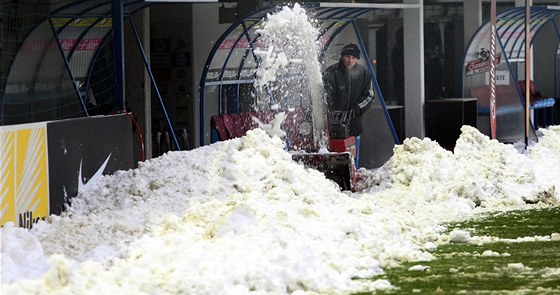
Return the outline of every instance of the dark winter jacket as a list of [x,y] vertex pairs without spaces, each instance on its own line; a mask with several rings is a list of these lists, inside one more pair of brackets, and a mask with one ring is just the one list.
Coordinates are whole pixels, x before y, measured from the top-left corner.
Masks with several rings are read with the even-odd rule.
[[337,64],[332,65],[326,69],[323,75],[323,79],[327,103],[329,111],[348,111],[352,110],[353,116],[350,122],[349,135],[356,136],[361,135],[363,130],[362,123],[362,116],[370,107],[374,99],[374,93],[372,80],[369,71],[362,64],[356,64],[352,69],[347,70],[341,59]]

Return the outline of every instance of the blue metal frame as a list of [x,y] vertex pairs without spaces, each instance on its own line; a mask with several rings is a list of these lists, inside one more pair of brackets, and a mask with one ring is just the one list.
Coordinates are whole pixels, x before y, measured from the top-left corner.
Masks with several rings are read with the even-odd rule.
[[[60,44],[59,34],[71,23],[71,21],[56,29],[53,24],[52,19],[57,17],[74,19],[88,17],[97,19],[96,23],[104,18],[111,18],[114,12],[119,16],[123,18],[129,18],[136,12],[155,3],[147,3],[143,0],[78,0],[60,7],[44,18],[39,26],[46,22],[48,22],[59,50],[63,59],[68,73],[79,100],[85,116],[89,116],[87,106],[84,100],[86,98],[80,91],[76,82],[76,78],[71,69],[70,63],[76,47],[72,48],[67,56]],[[123,110],[125,105],[124,98],[124,68],[121,74],[117,73],[117,77],[121,75],[121,79],[116,79],[115,83],[123,86],[122,97],[119,102],[119,108]],[[95,62],[98,51],[91,60],[87,71],[88,75],[85,80],[89,82],[92,65]],[[78,37],[76,44],[82,39],[95,24],[95,23],[83,30]],[[117,20],[116,35],[118,39],[118,34],[122,35],[122,22],[119,27]],[[119,49],[117,44],[115,48],[115,54],[122,54],[124,48]],[[107,33],[102,39],[102,45],[106,42],[108,37],[113,34]],[[4,106],[2,103],[1,112],[0,120],[3,120]],[[10,64],[7,77],[9,77],[13,64]],[[36,31],[32,31],[27,34],[29,36]],[[118,58],[114,63],[119,63]],[[0,126],[4,123],[0,121]],[[1,101],[5,101],[3,97]],[[100,10],[95,12],[93,10]],[[115,23],[113,18],[113,25]]]
[[155,90],[159,100],[160,104],[165,116],[172,136],[177,149],[177,150],[181,150],[181,148],[178,141],[173,127],[168,116],[165,105],[163,101],[158,87],[152,72],[151,67],[148,61],[138,33],[136,28],[135,23],[133,18],[129,18],[129,21],[140,51],[142,55],[145,66],[150,78],[152,84]]
[[[205,66],[202,73],[202,77],[206,77],[213,57],[217,51],[220,45],[224,40],[232,31],[236,29],[240,22],[237,22],[232,25],[220,36],[211,50],[209,55],[206,61]],[[204,136],[203,138],[204,131],[204,127],[203,123],[204,117],[204,90],[206,86],[206,79],[202,79],[200,82],[200,96],[199,109],[200,123],[199,130],[201,135],[200,138],[200,146],[204,146]]]
[[[538,24],[540,24],[538,31],[532,34],[531,43],[533,43],[535,37],[541,29],[547,22],[552,20],[556,28],[557,27],[554,18],[560,14],[560,10],[554,10],[543,7],[531,7],[531,29]],[[502,40],[503,34],[509,31],[516,23],[514,22],[506,26],[507,22],[497,27],[498,32],[499,30],[504,29],[498,40],[507,63],[510,68],[510,72],[513,74],[509,60],[511,57],[511,53],[506,51],[506,47],[517,31],[513,32],[503,43]],[[498,24],[502,20],[524,20],[525,12],[525,7],[516,7],[501,13],[497,16],[498,20]],[[474,39],[481,30],[486,29],[488,22],[479,27],[471,37],[463,55],[463,64],[466,59],[467,54]],[[465,89],[464,82],[465,78],[464,71],[462,71],[462,96],[465,96]],[[525,31],[523,22],[523,25],[517,24],[518,28],[522,28],[520,34]],[[524,46],[524,35],[523,40],[520,46]],[[522,50],[518,50],[518,58]],[[514,44],[519,40],[513,40]],[[514,75],[512,78],[517,79]],[[533,15],[533,11],[535,11],[535,15]],[[516,37],[514,38],[518,39],[521,37]]]
[[[220,75],[219,75],[218,79],[221,80],[223,79],[223,75],[225,71],[227,64],[235,49],[240,40],[245,37],[247,39],[250,49],[253,49],[253,42],[257,39],[251,41],[250,37],[247,31],[259,22],[255,22],[249,27],[247,27],[245,22],[242,22],[241,24],[243,28],[243,32],[237,37],[237,39],[230,50],[223,64]],[[218,107],[221,112],[222,109],[222,99],[223,87],[222,89],[223,84],[219,84],[218,101]],[[239,80],[241,70],[244,63],[243,62],[239,65],[237,76]],[[244,55],[245,59],[247,56],[247,51],[252,52],[252,50],[247,50]],[[239,104],[237,104],[237,109],[239,112]],[[239,94],[239,82],[238,85],[238,96]],[[255,57],[256,61],[258,65],[258,59]]]
[[[376,90],[379,95],[379,100],[383,109],[386,119],[389,123],[390,129],[396,144],[400,144],[399,140],[393,125],[392,120],[387,109],[384,99],[372,66],[370,62],[366,62],[367,66],[370,73],[372,77],[372,82],[374,83]],[[369,57],[366,49],[362,39],[357,25],[355,19],[353,19],[352,22],[356,35],[358,38],[359,43],[362,53],[367,61],[369,61]]]
[[[93,16],[89,15],[89,12],[100,7],[107,6],[108,2],[100,2],[83,9],[79,12],[66,14],[57,12],[50,15],[48,17],[51,26],[54,30],[54,27],[51,20],[54,18],[69,18],[74,19],[81,18],[85,16],[96,18],[98,19],[87,28],[83,30],[76,40],[75,46],[71,49],[68,55],[64,54],[64,50],[60,52],[65,60],[69,64],[77,47],[77,46],[84,36],[88,34],[91,29],[98,23],[105,18],[109,18],[108,14],[110,10],[109,8],[104,14],[94,14]],[[97,49],[88,67],[88,77],[86,77],[86,87],[88,87],[92,68],[100,49]],[[56,32],[56,39],[59,44],[60,42],[57,36],[61,33],[73,22],[69,21],[58,29]],[[85,97],[78,87],[78,94],[81,101],[82,99],[82,103],[86,108],[86,116],[90,116],[87,112],[87,104],[85,104]],[[103,47],[108,36],[111,36],[111,31],[109,30],[102,39]],[[77,81],[75,75],[70,71],[71,80],[75,85]],[[75,5],[68,5],[56,11],[61,11]],[[134,2],[126,4],[131,6]],[[130,13],[125,16],[130,18]],[[84,3],[88,1],[83,1]]]
[[[515,59],[519,59],[522,52],[525,56],[525,7],[518,7],[504,11],[497,16],[497,32],[503,31],[498,36],[497,40],[503,54],[510,73],[510,78],[516,81],[515,86],[521,106],[526,107],[525,94],[521,93],[521,90],[518,84],[518,73],[513,71],[510,60]],[[531,31],[530,42],[532,45],[535,38],[546,24],[552,20],[556,28],[556,24],[554,17],[560,15],[560,11],[549,9],[545,7],[531,7],[531,18],[529,26]],[[465,64],[467,54],[470,50],[474,39],[482,30],[488,31],[489,21],[478,28],[469,41],[463,56],[463,64]],[[462,75],[462,96],[465,97],[465,72],[463,66]],[[506,32],[511,32],[504,43],[502,40]],[[534,133],[536,120],[533,122],[529,122]],[[512,55],[517,49],[517,56]],[[506,48],[513,42],[510,49]],[[555,78],[555,85],[559,82]]]
[[[256,21],[256,23],[262,19],[260,18],[275,9],[265,8],[254,13],[250,16],[240,20],[234,23],[217,39],[208,56],[203,69],[202,74],[203,79],[200,80],[199,97],[200,95],[199,106],[199,126],[200,140],[199,142],[200,146],[204,146],[204,131],[205,127],[204,122],[204,102],[205,98],[204,91],[205,87],[207,86],[205,77],[207,76],[209,67],[214,56],[219,48],[220,45],[231,32],[238,28],[239,25],[243,24],[247,21]],[[235,84],[236,80],[228,83],[222,83],[225,84]],[[254,38],[256,39],[249,43],[252,48],[252,43],[258,38]],[[244,32],[248,37],[248,32]],[[244,27],[245,31],[248,28]],[[219,103],[221,103],[221,98]],[[255,60],[258,62],[258,59]]]
[[[105,18],[109,18],[108,14],[110,10],[109,8],[104,14],[94,14],[93,16],[89,15],[89,12],[100,7],[107,6],[108,2],[102,2],[94,3],[96,4],[83,9],[79,12],[71,13],[67,14],[59,12],[75,5],[73,4],[67,5],[56,11],[59,11],[48,16],[49,22],[54,31],[54,27],[52,21],[53,18],[69,18],[74,19],[81,18],[85,16],[97,18],[97,20],[80,34],[76,40],[75,46],[70,51],[68,55],[64,54],[64,50],[61,50],[61,54],[69,65],[77,46],[84,36],[98,23]],[[58,36],[61,33],[73,22],[70,21],[55,31],[55,37],[58,43],[60,43]],[[89,116],[85,102],[86,97],[80,92],[78,86],[78,94],[81,101],[82,99],[82,103],[86,108],[86,116]],[[75,76],[71,71],[69,73],[72,81],[75,85],[77,81]],[[91,74],[91,69],[96,59],[92,58],[89,68],[88,73]],[[107,36],[111,35],[109,31],[103,38],[103,44],[105,44]],[[89,85],[89,77],[88,75],[86,86]],[[77,4],[84,3],[89,1],[82,1]],[[128,6],[134,3],[134,2],[127,3]],[[97,56],[99,52],[95,52],[94,56]],[[126,16],[131,17],[128,13]]]
[[112,26],[114,50],[114,62],[115,66],[116,86],[117,107],[121,110],[125,111],[125,88],[124,81],[125,77],[124,60],[124,41],[123,18],[123,5],[121,0],[111,0]]
[[72,80],[73,87],[81,103],[84,112],[86,116],[89,116],[88,112],[87,107],[80,93],[79,87],[76,82],[76,80],[73,74],[70,66],[69,61],[64,53],[60,40],[52,22],[51,18],[48,19],[48,20],[59,50],[61,54],[64,61],[65,66]]
[[[530,43],[532,44],[534,40],[534,36],[536,36],[538,32],[542,27],[542,25],[539,26],[537,30],[533,30],[535,29],[533,28],[540,24],[541,19],[537,19],[535,18],[540,18],[543,13],[541,12],[534,13],[536,14],[531,13],[531,20],[529,25],[530,27],[530,31],[533,37],[530,39]],[[515,48],[515,44],[517,44],[517,41],[521,41],[520,45],[517,47],[519,48],[517,57],[514,58],[520,58],[520,55],[522,51],[521,48],[525,48],[525,38],[519,39],[521,38],[516,38],[515,42],[513,47]],[[523,26],[522,33],[525,34],[525,26]],[[510,57],[511,59],[511,54]]]
[[[90,80],[93,73],[94,66],[99,56],[99,55],[108,42],[104,42],[107,37],[108,33],[107,35],[103,37],[103,41],[101,45],[97,48],[95,53],[92,57],[92,61],[88,66],[87,75],[84,88],[89,90],[90,84]],[[86,95],[87,97],[87,92]]]
[[[84,30],[78,37],[73,47],[69,52],[67,56],[59,45],[59,49],[63,58],[68,65],[69,66],[74,53],[80,42],[83,38],[89,31],[91,27],[95,26],[102,18],[97,19],[89,28]],[[80,90],[80,86],[77,86],[77,81],[75,76],[73,72],[69,69],[69,74],[71,78],[72,82],[76,87],[78,96],[81,101],[82,105],[84,108],[86,116],[90,116],[87,109],[86,97]],[[49,22],[52,28],[56,35],[55,36],[58,44],[60,45],[60,40],[58,34],[62,32],[72,21],[67,22],[64,26],[55,31],[54,31],[54,27],[52,21],[52,17],[49,17]],[[88,85],[90,83],[86,83],[86,90]]]
[[[244,33],[243,34],[247,38],[249,47],[244,53],[242,61],[239,66],[238,71],[237,80],[239,80],[241,76],[241,72],[245,63],[246,59],[250,52],[252,54],[256,64],[258,65],[260,64],[260,60],[254,53],[254,43],[259,37],[260,36],[255,36],[253,40],[251,40],[248,30],[250,29],[258,23],[257,21],[253,21],[253,22],[250,27],[247,27],[245,22],[242,23],[244,29]],[[238,96],[239,94],[239,87],[240,83],[238,83]],[[239,40],[235,43],[239,42],[240,38]]]
[[[100,21],[104,18],[112,18],[113,29],[108,29],[102,38],[102,44],[93,55],[87,70],[86,85],[89,85],[93,66],[101,50],[107,43],[108,38],[112,35],[115,42],[114,48],[116,71],[116,84],[118,103],[117,107],[123,111],[125,106],[124,87],[124,49],[123,22],[125,18],[131,21],[131,26],[134,33],[143,57],[149,75],[157,94],[177,150],[181,149],[171,122],[152,73],[143,48],[139,40],[138,33],[133,21],[132,14],[154,3],[146,3],[142,0],[105,0],[97,1],[83,0],[65,5],[56,10],[44,19],[48,22],[70,78],[85,115],[89,116],[87,106],[85,100],[86,96],[81,93],[75,76],[71,69],[70,62],[77,46],[80,40]],[[66,55],[60,43],[59,35],[71,22],[71,21],[56,29],[52,21],[56,17],[76,18],[87,17],[97,18],[97,20],[82,31],[78,37],[75,47]],[[138,6],[127,13],[124,12],[125,8],[133,7],[134,4]],[[68,11],[74,7],[79,7],[79,11],[74,12]],[[104,8],[102,12],[91,12],[101,7]],[[2,105],[2,112],[4,108]]]

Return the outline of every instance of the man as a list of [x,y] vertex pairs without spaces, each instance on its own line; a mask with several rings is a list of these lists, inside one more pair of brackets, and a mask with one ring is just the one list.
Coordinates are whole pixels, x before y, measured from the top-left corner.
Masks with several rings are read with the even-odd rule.
[[343,47],[339,62],[328,67],[323,74],[323,81],[329,114],[331,115],[335,112],[345,112],[349,120],[349,136],[354,136],[356,140],[356,168],[359,167],[360,137],[363,130],[362,123],[362,116],[370,107],[374,99],[374,93],[371,75],[366,67],[357,63],[360,58],[360,50],[356,44],[350,43]]

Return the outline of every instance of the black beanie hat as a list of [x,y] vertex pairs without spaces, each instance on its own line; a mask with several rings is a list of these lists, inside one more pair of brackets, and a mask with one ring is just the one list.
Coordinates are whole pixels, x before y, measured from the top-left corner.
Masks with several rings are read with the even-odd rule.
[[341,56],[346,55],[351,55],[359,59],[360,59],[360,51],[357,45],[353,43],[348,43],[350,44],[345,45],[342,50],[341,52]]

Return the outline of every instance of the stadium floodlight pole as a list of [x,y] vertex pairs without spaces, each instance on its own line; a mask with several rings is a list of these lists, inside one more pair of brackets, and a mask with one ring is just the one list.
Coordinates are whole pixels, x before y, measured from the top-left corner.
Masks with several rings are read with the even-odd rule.
[[530,59],[530,50],[531,46],[530,41],[530,13],[531,0],[526,0],[525,3],[525,120],[525,146],[527,149],[528,143],[530,123],[530,82],[531,78]]
[[491,22],[490,45],[490,115],[491,139],[496,139],[496,0],[491,0]]
[[114,47],[115,69],[116,87],[115,92],[117,100],[117,108],[121,111],[125,111],[125,84],[124,45],[123,20],[123,5],[122,0],[111,0],[112,22],[112,30]]

